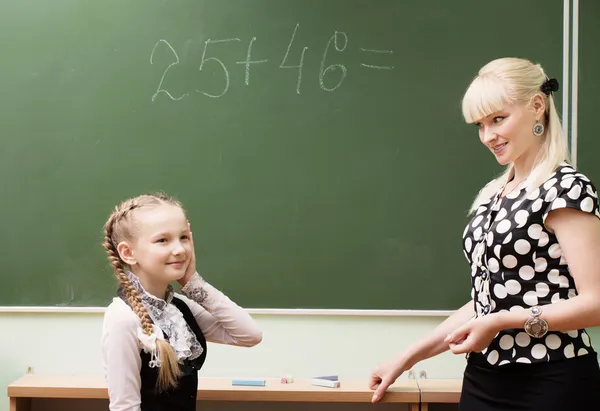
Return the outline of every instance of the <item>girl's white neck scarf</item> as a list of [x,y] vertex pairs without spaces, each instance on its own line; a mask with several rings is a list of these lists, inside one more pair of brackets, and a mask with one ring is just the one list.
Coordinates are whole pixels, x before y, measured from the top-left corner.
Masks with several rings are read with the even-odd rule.
[[143,304],[147,310],[154,325],[154,333],[150,336],[146,335],[140,325],[137,331],[137,335],[142,345],[144,351],[151,354],[150,367],[160,367],[161,362],[159,356],[156,344],[156,338],[162,338],[166,335],[175,353],[176,359],[180,363],[187,359],[192,360],[198,357],[203,353],[203,349],[196,337],[187,324],[181,312],[172,302],[174,293],[173,288],[169,285],[164,300],[156,297],[147,292],[141,284],[138,277],[130,271],[127,274],[129,280],[135,289],[139,292]]

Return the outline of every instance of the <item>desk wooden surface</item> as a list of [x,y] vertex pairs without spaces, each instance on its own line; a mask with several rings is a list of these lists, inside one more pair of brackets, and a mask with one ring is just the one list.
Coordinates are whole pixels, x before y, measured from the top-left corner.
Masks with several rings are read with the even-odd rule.
[[426,379],[419,379],[418,384],[421,394],[421,403],[459,403],[462,386],[462,380],[458,379],[434,379],[430,380]]
[[[371,401],[373,391],[369,389],[365,380],[340,380],[340,388],[319,387],[310,385],[309,379],[299,379],[289,384],[282,384],[279,379],[266,379],[265,387],[247,386],[231,386],[231,378],[199,378],[198,400],[254,401],[285,402],[341,402],[366,403]],[[27,375],[20,378],[8,386],[8,396],[14,399],[21,398],[60,398],[83,399],[108,399],[108,391],[104,378],[92,376],[43,376]],[[399,380],[390,387],[381,402],[392,403],[419,403],[420,399],[419,388],[415,380]]]

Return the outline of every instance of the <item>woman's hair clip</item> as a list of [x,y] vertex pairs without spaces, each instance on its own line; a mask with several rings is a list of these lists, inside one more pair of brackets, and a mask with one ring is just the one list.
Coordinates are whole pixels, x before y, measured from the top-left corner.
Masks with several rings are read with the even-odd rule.
[[541,85],[540,90],[545,94],[548,96],[553,92],[555,92],[559,90],[559,85],[558,80],[554,78],[549,78],[551,79],[546,79],[546,81]]

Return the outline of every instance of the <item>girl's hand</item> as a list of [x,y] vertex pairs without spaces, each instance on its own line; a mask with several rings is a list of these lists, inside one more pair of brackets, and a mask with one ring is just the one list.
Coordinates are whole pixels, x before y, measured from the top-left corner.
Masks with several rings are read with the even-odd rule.
[[189,280],[196,272],[196,264],[195,251],[192,233],[191,228],[189,221],[188,222],[188,234],[189,240],[191,244],[191,252],[189,256],[188,255],[189,260],[187,268],[184,276],[180,279],[178,281],[181,286],[185,286]]

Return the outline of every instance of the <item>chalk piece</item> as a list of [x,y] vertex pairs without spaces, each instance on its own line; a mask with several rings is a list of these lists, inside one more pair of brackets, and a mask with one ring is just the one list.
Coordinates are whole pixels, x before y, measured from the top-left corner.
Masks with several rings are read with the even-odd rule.
[[312,377],[318,379],[334,381],[338,381],[339,379],[337,375],[334,375],[330,376],[320,376]]
[[237,386],[265,386],[265,380],[245,380],[235,379],[237,380],[232,380],[232,385]]
[[325,387],[334,388],[339,388],[340,386],[340,382],[338,381],[333,381],[325,379],[313,378],[310,381],[312,385]]
[[293,377],[292,376],[288,376],[286,377],[287,383],[293,383],[294,381]]

